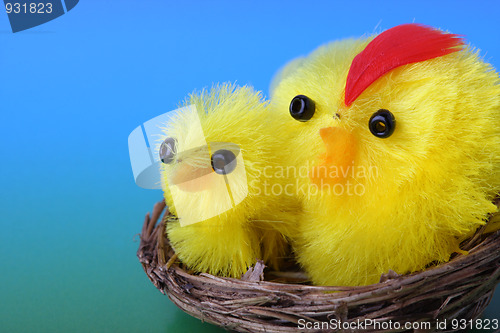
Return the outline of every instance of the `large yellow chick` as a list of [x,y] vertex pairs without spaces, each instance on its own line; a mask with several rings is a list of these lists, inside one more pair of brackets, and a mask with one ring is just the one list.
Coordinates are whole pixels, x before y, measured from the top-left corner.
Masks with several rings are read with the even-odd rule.
[[497,208],[492,202],[500,190],[500,80],[497,72],[457,36],[417,24],[405,24],[390,29],[374,37],[356,40],[346,40],[327,44],[284,70],[272,93],[272,107],[281,117],[283,124],[293,139],[283,143],[288,152],[285,164],[307,169],[306,175],[298,180],[296,192],[304,203],[304,214],[295,243],[298,259],[315,285],[364,285],[378,282],[382,274],[392,270],[400,274],[421,270],[431,263],[447,262],[453,252],[460,252],[459,243],[484,223],[490,214],[497,212]]
[[162,185],[167,205],[178,217],[178,221],[167,225],[168,237],[180,260],[195,272],[206,272],[222,276],[239,277],[259,259],[276,268],[288,249],[287,236],[293,234],[300,206],[293,202],[293,197],[277,192],[287,180],[283,177],[273,177],[266,171],[278,165],[280,151],[273,148],[280,124],[272,117],[267,102],[263,101],[261,94],[248,87],[238,87],[227,83],[189,96],[181,109],[165,125],[158,149],[161,160]]

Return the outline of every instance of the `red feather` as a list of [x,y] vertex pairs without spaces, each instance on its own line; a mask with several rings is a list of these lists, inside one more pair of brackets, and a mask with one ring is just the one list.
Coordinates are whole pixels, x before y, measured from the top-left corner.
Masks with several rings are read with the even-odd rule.
[[347,78],[345,93],[345,102],[346,106],[350,106],[362,92],[380,77],[391,70],[403,65],[428,60],[461,50],[460,46],[464,45],[463,41],[458,35],[446,33],[433,28],[417,24],[404,24],[392,28],[380,34],[369,43],[364,50],[353,59]]

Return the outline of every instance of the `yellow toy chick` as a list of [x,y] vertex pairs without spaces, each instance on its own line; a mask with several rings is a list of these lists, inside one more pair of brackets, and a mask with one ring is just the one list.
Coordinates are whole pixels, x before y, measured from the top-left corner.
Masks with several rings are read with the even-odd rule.
[[292,197],[272,195],[272,186],[288,180],[281,178],[269,179],[266,169],[277,165],[281,153],[272,147],[280,124],[271,115],[268,105],[257,92],[248,87],[238,87],[228,83],[189,96],[180,110],[165,126],[158,150],[162,161],[162,184],[167,204],[178,217],[179,221],[167,225],[168,238],[180,260],[195,272],[205,272],[222,276],[239,277],[259,259],[276,268],[283,257],[287,255],[288,245],[286,236],[292,234],[300,207]]
[[417,24],[399,25],[371,38],[336,42],[323,46],[283,71],[272,93],[272,107],[281,114],[284,129],[292,133],[292,141],[284,143],[289,152],[284,163],[308,170],[308,175],[300,178],[297,190],[304,204],[304,212],[295,243],[298,260],[316,285],[364,285],[378,282],[381,275],[391,269],[400,274],[421,270],[431,263],[448,261],[452,253],[458,251],[460,242],[483,224],[490,214],[497,212],[497,207],[491,202],[500,191],[500,81],[497,73],[457,36]]

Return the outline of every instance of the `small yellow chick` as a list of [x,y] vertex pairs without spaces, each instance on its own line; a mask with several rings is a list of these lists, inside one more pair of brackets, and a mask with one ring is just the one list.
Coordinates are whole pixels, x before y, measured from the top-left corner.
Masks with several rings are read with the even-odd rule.
[[417,24],[406,24],[392,28],[372,38],[334,42],[321,47],[305,58],[293,63],[273,86],[271,107],[281,115],[283,125],[293,139],[283,145],[289,152],[284,163],[309,170],[307,176],[299,178],[297,192],[303,202],[304,213],[295,242],[298,259],[316,285],[364,285],[378,282],[381,275],[391,269],[400,274],[421,270],[431,263],[448,261],[452,253],[458,251],[460,242],[484,223],[489,215],[498,211],[492,201],[500,191],[500,81],[497,73],[457,36]]
[[195,272],[205,272],[222,276],[239,277],[260,258],[276,269],[288,250],[287,236],[293,234],[300,207],[294,197],[277,193],[276,188],[288,181],[283,177],[274,177],[266,171],[277,165],[281,155],[273,146],[280,126],[259,93],[248,87],[239,87],[229,84],[224,84],[191,95],[185,100],[183,108],[165,125],[158,149],[161,161],[162,186],[167,204],[178,217],[179,221],[167,225],[168,237],[180,260]]

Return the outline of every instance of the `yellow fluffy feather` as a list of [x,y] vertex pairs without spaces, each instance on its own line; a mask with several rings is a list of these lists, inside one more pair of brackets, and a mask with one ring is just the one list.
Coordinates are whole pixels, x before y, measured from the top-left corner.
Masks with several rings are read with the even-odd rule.
[[[295,243],[297,258],[316,285],[362,285],[378,282],[381,275],[391,269],[401,274],[421,270],[432,262],[447,262],[452,253],[459,250],[460,241],[485,223],[487,216],[499,210],[492,202],[500,189],[500,83],[498,74],[470,48],[428,60],[401,66],[388,72],[373,83],[348,107],[344,103],[346,80],[351,63],[373,38],[334,42],[321,47],[305,58],[285,69],[272,91],[272,108],[280,117],[291,141],[283,144],[289,150],[283,164],[308,168],[310,175],[299,179],[297,192],[304,204],[304,214]],[[379,109],[390,109],[396,120],[395,132],[383,140],[370,132],[368,125],[371,116]],[[289,115],[290,102],[296,95],[305,95],[315,102],[315,114],[308,122],[298,122]],[[311,176],[323,164],[342,169],[346,175]]]
[[[264,185],[266,181],[264,167],[275,166],[282,157],[272,147],[279,125],[270,114],[268,103],[263,101],[261,95],[248,87],[239,87],[229,84],[222,84],[189,96],[182,106],[195,105],[197,112],[184,111],[178,114],[164,127],[164,135],[159,142],[169,138],[175,138],[177,154],[171,163],[162,164],[162,182],[167,204],[174,213],[182,207],[181,219],[202,220],[197,223],[181,226],[181,221],[167,225],[168,237],[180,260],[194,271],[239,278],[258,259],[263,259],[269,265],[277,267],[280,261],[287,253],[288,246],[286,236],[292,234],[299,207],[292,197],[274,196]],[[223,207],[228,201],[224,175],[213,173],[210,157],[218,149],[228,144],[238,146],[240,151],[237,155],[241,157],[244,164],[244,170],[235,175],[236,171],[226,175],[231,188],[231,200],[237,202],[236,198],[245,198],[232,208]],[[204,140],[209,147],[199,147]],[[285,182],[285,179],[276,179],[272,182]],[[197,177],[202,180],[188,181]]]

